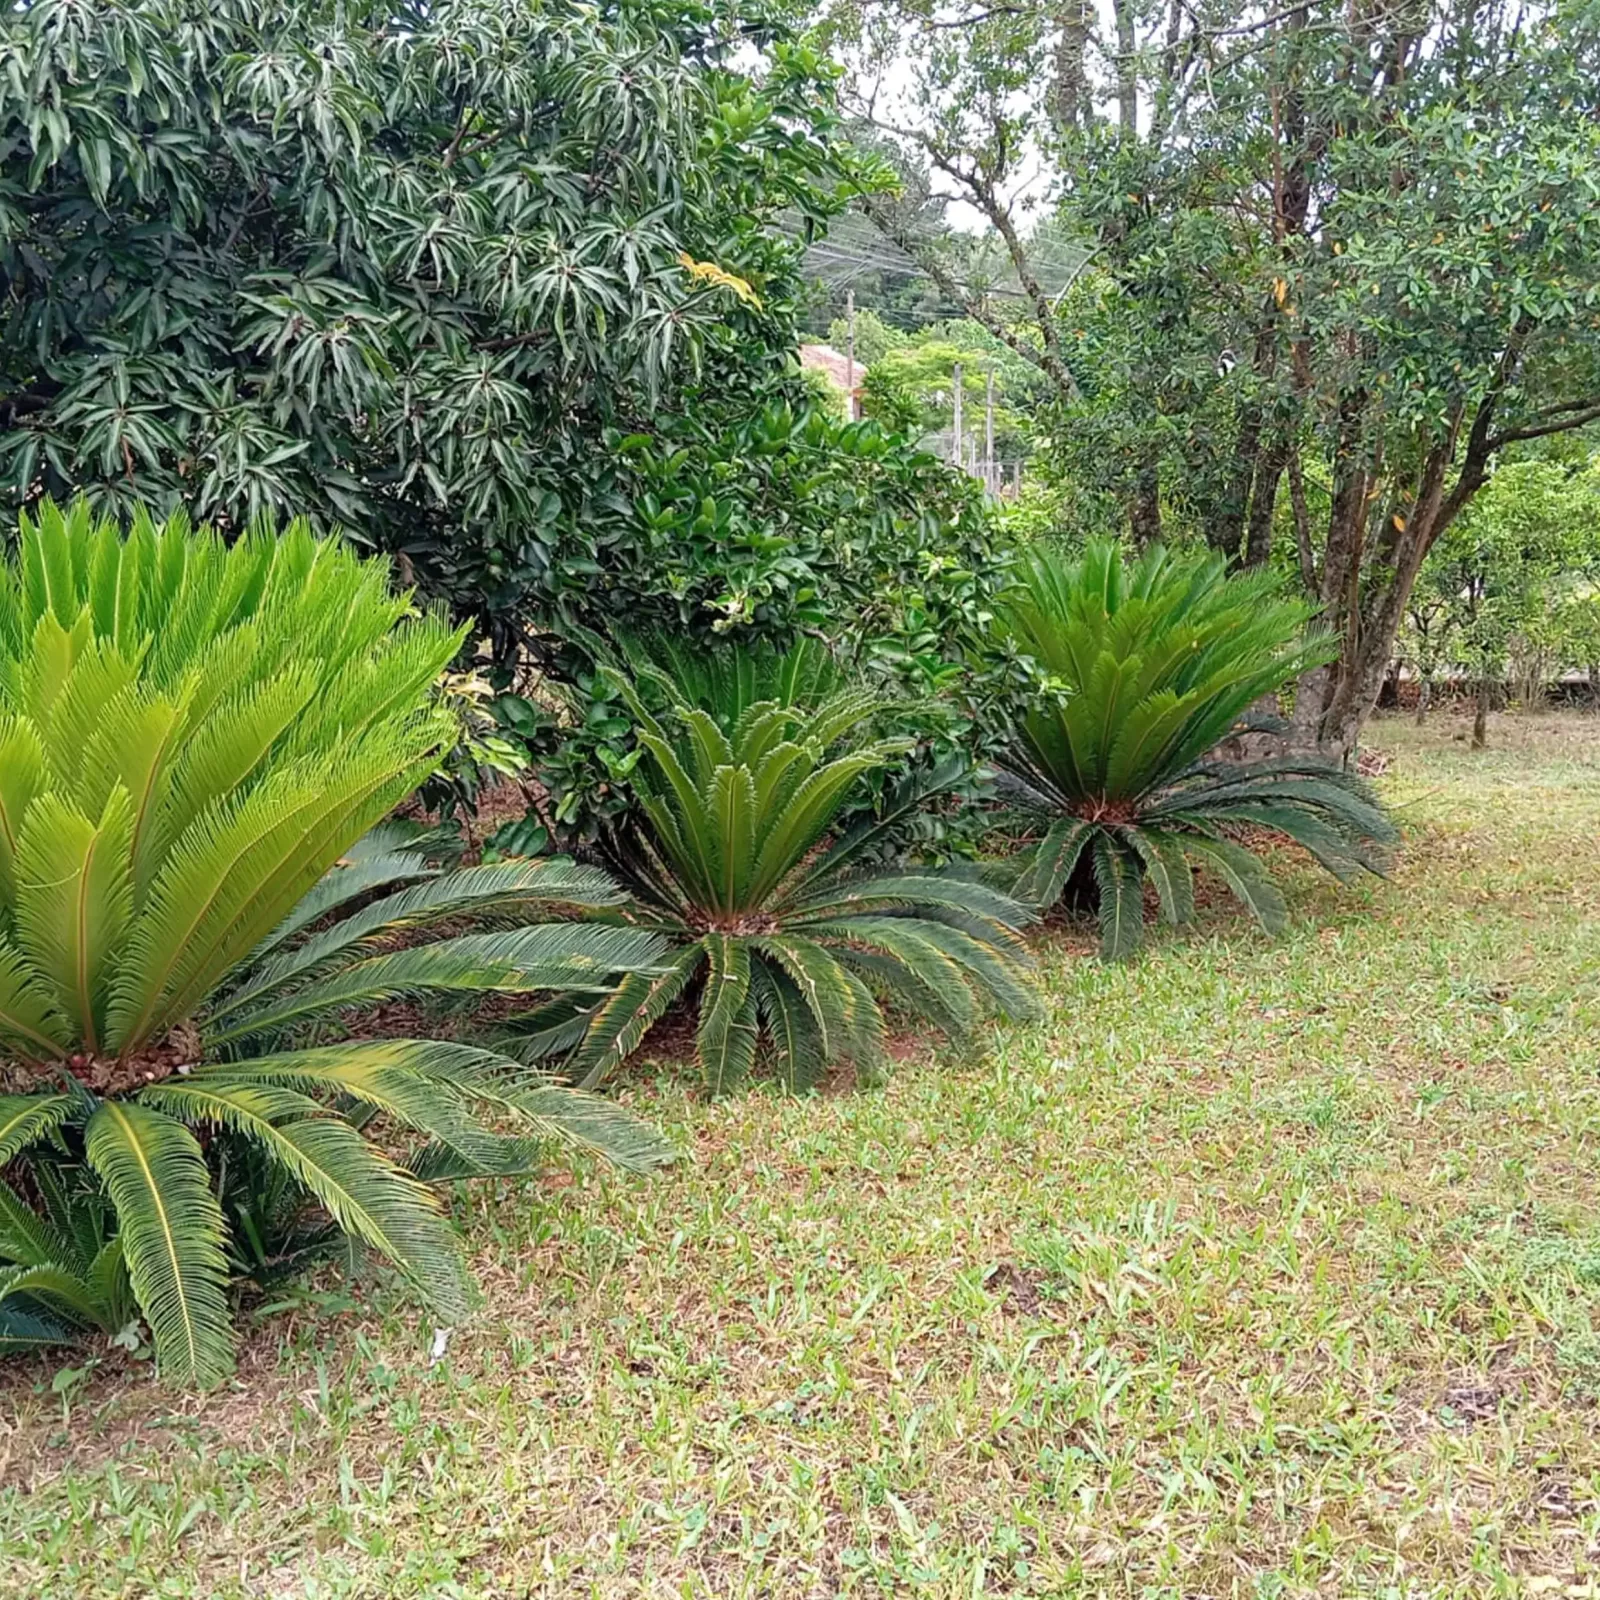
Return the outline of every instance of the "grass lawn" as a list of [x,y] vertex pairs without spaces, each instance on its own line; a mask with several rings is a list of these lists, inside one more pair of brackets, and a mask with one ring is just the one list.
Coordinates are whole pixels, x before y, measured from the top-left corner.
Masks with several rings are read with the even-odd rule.
[[1344,889],[1291,868],[1292,934],[1269,942],[1219,902],[1187,936],[1164,935],[1129,969],[1099,967],[1076,932],[1041,939],[1051,1013],[1039,1027],[997,1030],[968,1055],[935,1046],[907,1061],[887,1090],[794,1101],[763,1092],[708,1106],[678,1074],[635,1077],[629,1096],[677,1131],[689,1159],[651,1184],[584,1169],[463,1201],[488,1304],[430,1365],[432,1334],[383,1283],[327,1280],[263,1315],[233,1387],[199,1401],[155,1388],[143,1367],[26,1361],[0,1369],[0,1591],[9,1596],[313,1597],[1011,1595],[1158,1597],[1600,1595],[1600,719],[1496,719],[1488,754],[1467,751],[1461,721],[1379,723],[1371,742],[1393,758],[1383,786],[1412,834],[1395,880]]

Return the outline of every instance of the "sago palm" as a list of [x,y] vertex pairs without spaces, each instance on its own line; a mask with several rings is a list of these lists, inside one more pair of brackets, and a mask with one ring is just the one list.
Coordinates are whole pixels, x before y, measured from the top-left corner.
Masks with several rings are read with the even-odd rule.
[[1254,704],[1327,655],[1327,640],[1308,632],[1311,608],[1281,595],[1271,574],[1229,572],[1222,557],[1154,548],[1130,563],[1113,541],[1093,541],[1079,557],[1037,549],[1020,564],[1015,588],[998,607],[1001,627],[1040,671],[1037,690],[996,763],[1012,794],[1047,820],[1047,831],[1016,884],[1017,895],[1046,907],[1056,901],[1080,864],[1087,863],[1097,895],[1103,954],[1112,959],[1129,955],[1142,940],[1143,883],[1155,885],[1163,915],[1176,924],[1194,915],[1193,867],[1214,872],[1270,931],[1286,923],[1286,904],[1258,857],[1240,841],[1245,830],[1264,830],[1291,839],[1343,880],[1361,869],[1380,871],[1397,834],[1366,784],[1331,763],[1307,756],[1240,764],[1209,758]]
[[[394,1260],[443,1316],[458,1315],[467,1295],[460,1248],[427,1187],[363,1137],[351,1112],[375,1111],[430,1142],[436,1171],[499,1170],[519,1149],[484,1131],[469,1113],[488,1106],[511,1134],[547,1131],[560,1106],[518,1064],[480,1049],[423,1039],[285,1045],[295,1031],[348,1008],[432,990],[605,988],[613,972],[651,964],[663,942],[637,930],[526,922],[529,905],[591,906],[617,898],[603,874],[550,863],[435,876],[411,853],[350,848],[429,772],[450,732],[429,691],[460,636],[389,591],[386,569],[299,527],[254,530],[229,547],[211,533],[139,517],[126,535],[78,507],[23,524],[16,558],[0,566],[0,1058],[11,1093],[0,1096],[0,1166],[17,1165],[0,1201],[0,1318],[75,1326],[91,1302],[67,1283],[125,1274],[168,1377],[207,1384],[227,1370],[231,1352],[225,1220],[206,1155],[232,1137],[253,1140],[348,1234]],[[116,1219],[105,1248],[55,1260],[45,1190],[61,1160]],[[429,916],[514,906],[515,924],[405,947]],[[573,1102],[579,1128],[607,1114]]]
[[606,841],[606,863],[634,897],[625,922],[668,938],[674,947],[664,972],[628,975],[598,1006],[548,1009],[527,1021],[523,1048],[530,1052],[574,1046],[569,1068],[586,1085],[599,1081],[627,1057],[674,1002],[700,984],[697,1052],[710,1090],[725,1092],[746,1076],[765,1036],[775,1072],[791,1088],[812,1084],[828,1063],[845,1060],[876,1071],[884,1054],[883,998],[949,1031],[961,1031],[992,1005],[1017,1016],[1030,1010],[1029,965],[1016,931],[1029,915],[1010,897],[972,878],[915,869],[860,871],[877,841],[927,798],[926,787],[897,790],[878,814],[829,839],[831,826],[853,785],[885,767],[905,746],[866,733],[878,708],[869,693],[846,685],[810,645],[783,657],[646,668],[656,711],[632,683],[621,684],[647,757],[636,775],[640,817]]

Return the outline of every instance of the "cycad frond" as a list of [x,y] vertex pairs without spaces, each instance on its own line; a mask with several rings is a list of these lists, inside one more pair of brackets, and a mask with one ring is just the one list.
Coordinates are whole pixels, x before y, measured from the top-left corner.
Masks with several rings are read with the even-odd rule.
[[655,1128],[618,1106],[614,1101],[554,1082],[536,1082],[524,1087],[514,1087],[507,1090],[506,1103],[520,1120],[538,1131],[533,1137],[598,1156],[619,1167],[636,1172],[647,1172],[675,1160],[677,1151]]
[[600,1083],[639,1046],[650,1027],[664,1015],[707,959],[704,946],[698,941],[678,952],[664,971],[654,975],[628,974],[593,1013],[569,1065],[576,1081],[588,1089]]
[[1091,846],[1091,859],[1098,894],[1101,952],[1105,959],[1114,961],[1129,957],[1141,943],[1143,910],[1139,873],[1130,858],[1130,854],[1108,830],[1096,831]]
[[[1384,869],[1397,833],[1366,785],[1323,762],[1301,756],[1241,765],[1215,762],[1213,748],[1249,721],[1253,705],[1329,654],[1330,640],[1309,630],[1310,609],[1281,595],[1271,574],[1230,572],[1221,557],[1153,549],[1130,563],[1113,542],[1095,541],[1076,559],[1040,548],[1020,565],[1018,587],[1000,605],[1002,626],[1019,652],[1032,658],[1046,680],[1013,720],[998,766],[1012,796],[1051,819],[1048,833],[1021,870],[1015,892],[1033,903],[1049,905],[1075,880],[1092,882],[1099,897],[1104,952],[1127,955],[1140,940],[1137,887],[1146,875],[1154,882],[1167,920],[1187,921],[1193,910],[1192,881],[1177,841],[1201,851],[1223,822],[1248,822],[1295,839],[1335,874]],[[1205,857],[1268,927],[1281,925],[1281,896],[1230,847]]]
[[[468,913],[479,916],[497,908],[520,912],[540,907],[598,907],[618,904],[623,897],[617,885],[600,869],[557,860],[518,861],[473,867],[442,874],[400,868],[406,858],[385,854],[333,869],[305,898],[288,920],[308,919],[305,901],[311,902],[311,917],[322,917],[360,892],[397,878],[425,878],[366,905],[303,940],[291,950],[261,962],[209,1012],[213,1019],[228,1016],[268,993],[329,966],[357,946],[389,938],[402,931]],[[274,932],[268,948],[275,948],[297,928]],[[356,885],[344,893],[339,878],[349,872]]]
[[[114,1334],[119,1329],[107,1318],[107,1301],[83,1278],[66,1268],[48,1263],[0,1269],[0,1314],[11,1308],[6,1303],[18,1300],[35,1303],[51,1316],[86,1328]],[[60,1342],[47,1336],[39,1339],[39,1343]]]
[[308,1098],[278,1083],[209,1081],[197,1077],[147,1090],[140,1100],[182,1120],[226,1126],[255,1140],[311,1193],[347,1234],[364,1242],[399,1266],[437,1316],[453,1322],[463,1316],[471,1297],[460,1246],[429,1189],[375,1150],[355,1129]]
[[226,1291],[227,1268],[222,1249],[224,1224],[199,1144],[181,1123],[136,1103],[104,1101],[85,1125],[85,1156],[106,1187],[118,1216],[122,1244],[133,1291],[149,1324],[163,1373],[176,1381],[206,1388],[221,1380],[232,1365],[233,1337]]
[[[800,1093],[815,1086],[828,1062],[814,1016],[793,980],[780,968],[758,959],[752,963],[752,979],[760,1020],[772,1042],[774,1071],[780,1082],[792,1093]],[[937,1016],[937,1007],[925,1008]]]
[[312,925],[337,912],[351,902],[400,883],[410,883],[435,877],[441,870],[419,853],[404,851],[374,852],[352,860],[348,852],[307,892],[277,927],[257,946],[245,963],[247,969],[256,967],[274,951]]
[[1230,841],[1197,835],[1185,841],[1185,849],[1202,865],[1216,872],[1267,932],[1275,934],[1282,932],[1287,925],[1288,915],[1286,902],[1259,859],[1253,853]]
[[554,923],[433,941],[409,949],[367,957],[247,1010],[226,1012],[206,1035],[217,1044],[281,1030],[356,1006],[368,1006],[406,996],[449,991],[473,992],[550,990],[603,992],[611,987],[617,973],[655,971],[668,948],[660,935],[629,927]]
[[76,1109],[74,1096],[59,1094],[35,1094],[31,1095],[0,1095],[0,1167],[4,1167],[25,1149],[43,1139],[66,1122]]
[[701,1009],[696,1045],[711,1093],[722,1094],[744,1080],[753,1062],[758,1031],[755,1000],[751,992],[751,952],[747,943],[726,935],[712,934],[705,941],[708,959],[706,993]]
[[577,1145],[629,1167],[658,1165],[667,1149],[656,1132],[616,1107],[551,1081],[498,1052],[449,1040],[391,1039],[354,1041],[283,1052],[197,1069],[184,1082],[204,1088],[276,1085],[333,1101],[349,1098],[389,1117],[401,1126],[425,1134],[464,1167],[487,1172],[498,1171],[500,1141],[467,1114],[468,1104],[477,1103],[527,1134]]

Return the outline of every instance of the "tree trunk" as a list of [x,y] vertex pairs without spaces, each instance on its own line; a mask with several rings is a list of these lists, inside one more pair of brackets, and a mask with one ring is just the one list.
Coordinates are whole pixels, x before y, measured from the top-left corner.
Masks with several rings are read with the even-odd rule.
[[1487,723],[1492,693],[1492,682],[1486,677],[1480,677],[1477,686],[1475,713],[1471,744],[1473,749],[1481,750],[1487,747]]
[[1260,443],[1262,419],[1259,404],[1247,403],[1242,408],[1235,443],[1232,471],[1223,491],[1216,516],[1206,530],[1207,543],[1233,563],[1240,559]]
[[1289,454],[1289,440],[1281,434],[1274,434],[1261,452],[1257,465],[1243,552],[1243,565],[1248,568],[1264,566],[1270,555],[1277,495]]
[[1431,674],[1423,674],[1420,679],[1415,721],[1419,727],[1424,725],[1431,705],[1432,689]]
[[1403,617],[1427,551],[1482,482],[1482,458],[1470,448],[1455,489],[1446,497],[1445,480],[1455,449],[1457,420],[1447,437],[1437,442],[1424,462],[1407,515],[1389,506],[1371,539],[1373,565],[1387,580],[1369,586],[1366,605],[1362,603],[1362,565],[1379,477],[1372,464],[1356,460],[1336,476],[1334,501],[1322,585],[1326,622],[1340,625],[1342,647],[1335,682],[1319,728],[1324,751],[1347,762],[1381,692]]
[[1334,680],[1333,668],[1320,665],[1303,674],[1297,682],[1293,710],[1290,720],[1289,746],[1302,750],[1317,750],[1323,745],[1323,724]]
[[1600,662],[1588,664],[1588,677],[1592,698],[1597,708],[1600,708]]
[[1084,62],[1087,42],[1089,13],[1088,0],[1064,0],[1060,13],[1060,33],[1057,47],[1053,93],[1053,116],[1058,135],[1065,135],[1085,124],[1088,118],[1087,86]]
[[1131,534],[1137,547],[1142,550],[1160,541],[1162,534],[1158,468],[1153,462],[1141,468],[1129,500],[1128,511]]
[[1120,130],[1124,138],[1131,140],[1138,136],[1138,119],[1136,32],[1132,0],[1112,0],[1117,46],[1115,69],[1118,92]]
[[1292,446],[1287,463],[1291,505],[1295,530],[1297,554],[1303,583],[1308,595],[1317,595],[1319,584],[1314,550],[1312,545],[1310,516],[1305,489],[1303,470],[1298,447]]

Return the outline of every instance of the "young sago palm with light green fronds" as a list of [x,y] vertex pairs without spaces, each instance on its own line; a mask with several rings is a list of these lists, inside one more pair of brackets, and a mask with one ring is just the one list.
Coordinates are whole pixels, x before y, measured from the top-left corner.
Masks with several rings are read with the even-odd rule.
[[[560,1131],[640,1159],[651,1141],[618,1111],[548,1088],[504,1056],[438,1040],[379,1040],[286,1047],[320,1019],[398,996],[480,990],[607,989],[615,973],[652,966],[664,942],[640,930],[527,921],[530,906],[595,907],[619,898],[603,874],[548,862],[433,876],[414,854],[351,847],[430,771],[452,733],[430,690],[461,636],[389,591],[386,569],[298,526],[252,531],[232,545],[183,522],[136,519],[127,534],[76,506],[23,524],[16,558],[0,565],[0,1071],[0,1160],[15,1180],[0,1186],[0,1342],[23,1343],[99,1325],[131,1295],[147,1322],[165,1375],[210,1384],[228,1369],[231,1353],[226,1226],[207,1157],[239,1137],[255,1142],[347,1235],[393,1260],[442,1317],[459,1315],[468,1291],[459,1245],[425,1184],[365,1139],[357,1124],[371,1111],[424,1138],[427,1176],[502,1170],[524,1158],[517,1136]],[[443,913],[500,915],[485,931],[417,943],[419,927]],[[72,1197],[91,1197],[91,1226],[74,1224]],[[492,1136],[473,1116],[485,1107],[506,1129]]]
[[830,838],[830,829],[852,788],[907,748],[904,741],[872,737],[870,726],[881,709],[870,693],[849,685],[812,644],[785,655],[643,666],[658,712],[632,682],[620,682],[647,758],[636,777],[640,817],[604,842],[606,863],[634,898],[622,915],[628,925],[666,937],[674,948],[663,973],[630,975],[598,1006],[554,1006],[526,1021],[522,1048],[531,1055],[571,1047],[569,1069],[586,1085],[600,1081],[630,1055],[673,1003],[700,983],[697,1053],[710,1090],[724,1093],[749,1073],[764,1035],[777,1076],[793,1089],[811,1085],[829,1063],[845,1061],[875,1072],[884,1060],[883,998],[949,1031],[962,1031],[988,1008],[1019,1016],[1031,1011],[1030,966],[1017,933],[1029,914],[1008,896],[973,878],[913,868],[861,871],[875,846],[934,792],[929,784],[902,787],[871,817]]
[[1179,924],[1194,915],[1193,867],[1212,872],[1273,932],[1286,924],[1286,904],[1258,857],[1240,841],[1243,830],[1274,832],[1298,844],[1342,880],[1360,870],[1381,871],[1397,834],[1365,782],[1313,756],[1237,763],[1208,758],[1254,705],[1329,655],[1329,642],[1308,630],[1312,608],[1283,596],[1270,573],[1230,573],[1222,556],[1154,548],[1130,563],[1114,541],[1092,541],[1080,556],[1035,549],[1019,566],[1016,586],[997,607],[1003,632],[1038,669],[1038,687],[995,763],[1010,794],[1047,821],[1047,830],[1017,882],[1017,895],[1042,906],[1054,904],[1082,862],[1092,871],[1105,957],[1126,957],[1142,942],[1144,881],[1154,884],[1164,917]]

